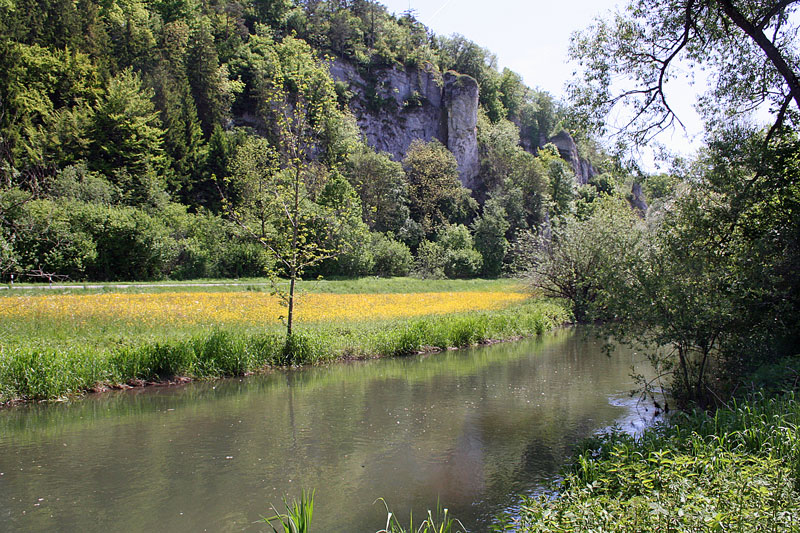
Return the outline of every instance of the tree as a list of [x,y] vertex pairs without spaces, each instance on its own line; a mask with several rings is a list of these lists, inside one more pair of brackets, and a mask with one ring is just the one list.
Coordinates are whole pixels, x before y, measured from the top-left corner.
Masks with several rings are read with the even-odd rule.
[[206,19],[202,19],[191,34],[186,58],[188,75],[192,94],[196,104],[196,110],[205,135],[210,136],[213,131],[215,124],[225,124],[230,115],[230,111],[235,95],[243,89],[240,83],[229,79],[227,65],[220,63],[210,26]]
[[362,208],[362,217],[371,230],[382,232],[390,231],[402,237],[408,230],[410,219],[408,192],[408,186],[402,164],[392,160],[388,153],[377,153],[368,146],[363,144],[349,154],[345,170],[348,179],[359,195]]
[[[227,180],[229,186],[240,191],[237,199],[226,197],[224,201],[231,217],[250,238],[259,243],[266,249],[289,280],[289,291],[278,291],[287,306],[287,358],[292,356],[295,297],[295,288],[305,271],[327,259],[339,256],[345,251],[341,235],[352,213],[360,214],[360,206],[352,200],[355,195],[338,195],[339,201],[330,201],[330,171],[320,164],[313,161],[315,135],[320,131],[311,124],[306,100],[297,97],[292,105],[289,101],[290,97],[283,88],[283,79],[277,78],[265,104],[272,112],[276,145],[270,148],[264,140],[251,141],[241,149],[234,166],[234,175]],[[277,272],[270,272],[274,279]]]
[[164,193],[161,175],[166,163],[163,148],[163,129],[152,101],[153,91],[142,88],[141,77],[130,69],[125,69],[110,81],[107,92],[95,106],[90,127],[90,168],[104,173],[123,189],[126,201],[131,204],[160,202]]
[[[800,50],[797,37],[798,25],[791,16],[800,4],[797,0],[632,0],[624,13],[618,13],[610,20],[599,20],[585,32],[574,36],[570,54],[584,66],[583,82],[572,85],[573,99],[598,123],[616,105],[628,106],[633,113],[625,129],[636,143],[646,142],[659,132],[680,121],[671,107],[667,86],[669,80],[679,75],[684,65],[709,72],[713,89],[701,99],[701,108],[706,118],[721,123],[729,116],[745,113],[767,103],[775,114],[775,126],[779,126],[790,116],[789,107],[794,102],[795,112],[800,111],[800,83],[798,79],[796,59]],[[632,85],[627,87],[618,83],[619,78],[631,80]]]
[[505,210],[496,199],[492,198],[484,204],[482,216],[473,223],[475,247],[482,257],[482,273],[488,276],[498,276],[501,272],[503,264],[509,245],[505,235],[510,226]]
[[408,177],[410,205],[412,218],[421,225],[426,236],[433,235],[439,226],[464,219],[474,208],[476,204],[470,195],[470,191],[462,186],[458,177],[458,164],[452,153],[443,145],[437,141],[426,143],[420,140],[414,140],[409,147],[403,162]]
[[522,262],[528,265],[526,277],[533,288],[543,291],[546,296],[566,299],[571,303],[575,318],[579,323],[599,319],[615,319],[616,308],[609,305],[602,295],[626,279],[625,272],[639,261],[640,244],[644,235],[641,224],[624,200],[613,197],[605,197],[597,201],[591,216],[583,220],[567,217],[562,225],[553,228],[552,236],[542,233],[531,237],[522,253],[525,257]]
[[548,190],[550,198],[551,214],[556,217],[561,217],[572,214],[575,197],[575,174],[569,164],[560,157],[558,150],[553,144],[547,144],[539,153],[537,158],[544,167],[549,184]]

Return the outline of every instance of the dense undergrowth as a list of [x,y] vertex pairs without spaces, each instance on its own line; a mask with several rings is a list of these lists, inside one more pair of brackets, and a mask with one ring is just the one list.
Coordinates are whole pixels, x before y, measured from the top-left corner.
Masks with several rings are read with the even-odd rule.
[[171,335],[134,337],[109,342],[105,347],[68,341],[61,345],[50,343],[39,345],[18,343],[4,344],[0,349],[0,402],[53,399],[106,386],[115,386],[133,382],[162,381],[177,377],[206,378],[241,375],[273,366],[313,364],[341,359],[407,355],[419,352],[467,346],[493,340],[503,340],[540,334],[566,322],[569,316],[559,304],[541,301],[529,301],[502,310],[451,314],[390,321],[368,321],[343,324],[325,323],[305,326],[287,341],[280,327],[258,329],[232,326],[180,332]]
[[571,463],[556,496],[546,495],[524,500],[519,519],[504,518],[497,531],[800,531],[800,405],[792,392],[772,399],[760,393],[710,414],[700,411],[676,414],[669,423],[650,428],[638,437],[615,432],[587,441]]

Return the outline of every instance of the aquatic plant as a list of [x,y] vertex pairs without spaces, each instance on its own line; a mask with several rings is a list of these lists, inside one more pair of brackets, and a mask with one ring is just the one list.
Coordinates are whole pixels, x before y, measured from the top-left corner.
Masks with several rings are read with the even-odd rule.
[[[291,504],[284,498],[285,513],[279,513],[274,506],[272,508],[275,513],[272,517],[262,519],[262,522],[269,524],[274,533],[309,533],[313,515],[314,497],[314,491],[309,491],[303,490],[299,501],[294,499]],[[277,522],[281,529],[276,529],[272,522]]]
[[418,526],[414,526],[414,520],[413,513],[410,514],[408,528],[402,525],[395,514],[391,512],[387,503],[383,498],[379,498],[376,502],[381,501],[386,509],[387,515],[386,526],[375,533],[453,533],[466,532],[466,530],[460,521],[451,517],[447,508],[442,508],[438,501],[434,511],[429,509],[426,516]]

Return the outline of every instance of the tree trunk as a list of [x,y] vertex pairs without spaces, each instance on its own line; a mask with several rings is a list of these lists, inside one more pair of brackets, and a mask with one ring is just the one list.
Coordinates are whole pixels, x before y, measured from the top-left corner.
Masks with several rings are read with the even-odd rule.
[[293,323],[294,297],[295,284],[296,280],[296,273],[291,271],[290,276],[290,285],[288,301],[287,333],[287,343],[292,335]]

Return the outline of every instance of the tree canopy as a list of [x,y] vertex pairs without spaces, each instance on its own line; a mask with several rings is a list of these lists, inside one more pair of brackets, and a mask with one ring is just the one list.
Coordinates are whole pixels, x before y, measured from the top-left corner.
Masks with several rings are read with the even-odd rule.
[[571,86],[575,103],[598,125],[613,107],[620,105],[628,108],[631,117],[623,129],[637,142],[642,143],[652,139],[654,135],[680,121],[671,104],[668,82],[678,76],[692,76],[702,69],[709,77],[710,89],[699,101],[700,110],[711,125],[722,125],[731,117],[742,115],[766,104],[772,112],[775,127],[789,121],[796,126],[800,103],[800,83],[798,79],[798,61],[800,44],[796,16],[798,1],[754,0],[636,0],[629,3],[625,10],[596,21],[591,27],[573,37],[570,55],[583,67],[582,78]]

